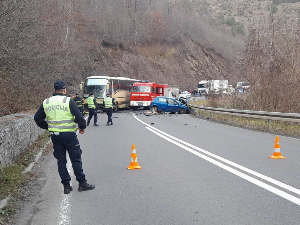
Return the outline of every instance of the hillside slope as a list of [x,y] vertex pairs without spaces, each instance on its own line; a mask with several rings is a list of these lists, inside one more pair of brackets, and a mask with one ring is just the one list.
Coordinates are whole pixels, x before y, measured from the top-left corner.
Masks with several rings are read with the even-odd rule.
[[[266,18],[269,14],[267,8],[271,1],[260,1],[182,0],[128,0],[124,1],[102,0],[48,0],[42,1],[26,0],[2,0],[0,4],[0,116],[7,114],[35,108],[40,104],[42,100],[51,94],[54,81],[59,79],[67,81],[68,92],[74,94],[78,89],[79,83],[90,75],[98,75],[119,76],[143,79],[180,86],[181,89],[195,88],[200,79],[228,79],[232,82],[243,78],[243,74],[238,70],[237,61],[244,49],[243,43],[249,30],[254,23],[250,20],[260,21],[259,14]],[[277,12],[294,12],[290,4],[279,4]],[[231,16],[235,18],[233,23]]]
[[[180,29],[172,20],[167,21],[168,9],[159,11],[160,4],[154,6],[154,1],[146,6],[141,0],[138,13],[135,5],[137,1],[127,1],[126,6],[109,0],[95,1],[88,1],[74,0],[70,1],[56,0],[48,0],[44,2],[28,1],[5,1],[12,4],[2,5],[0,28],[1,51],[0,56],[0,92],[1,98],[0,115],[31,109],[38,106],[42,100],[51,94],[54,81],[60,79],[66,81],[70,93],[77,91],[80,82],[90,75],[122,76],[178,85],[182,88],[195,88],[198,80],[208,78],[229,78],[232,73],[231,62],[199,39],[191,37],[191,31],[183,32],[179,30],[172,34],[175,29]],[[181,5],[174,4],[169,7],[174,11],[174,16],[193,13],[184,11]],[[140,21],[146,14],[150,20]]]

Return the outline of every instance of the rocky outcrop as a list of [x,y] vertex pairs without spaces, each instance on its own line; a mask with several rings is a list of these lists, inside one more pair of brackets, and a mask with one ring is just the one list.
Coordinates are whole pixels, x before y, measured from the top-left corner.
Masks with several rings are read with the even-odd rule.
[[43,131],[42,129],[38,128],[33,119],[33,114],[20,113],[6,116],[0,118],[0,167],[6,166],[12,163],[16,157],[17,158],[32,142],[34,142],[37,138]]

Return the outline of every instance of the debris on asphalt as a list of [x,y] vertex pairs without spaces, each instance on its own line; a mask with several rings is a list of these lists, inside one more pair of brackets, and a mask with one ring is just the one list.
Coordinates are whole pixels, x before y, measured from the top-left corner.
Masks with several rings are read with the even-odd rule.
[[189,124],[185,124],[183,125],[187,125]]
[[154,125],[154,123],[151,123],[151,125]]

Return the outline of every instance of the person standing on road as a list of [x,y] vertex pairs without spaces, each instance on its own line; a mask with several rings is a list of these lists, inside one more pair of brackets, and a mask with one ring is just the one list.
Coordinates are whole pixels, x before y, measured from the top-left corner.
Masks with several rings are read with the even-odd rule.
[[64,81],[56,81],[54,85],[55,92],[52,97],[45,99],[43,103],[35,114],[34,119],[38,126],[43,129],[47,129],[50,133],[52,142],[53,142],[54,156],[57,159],[58,171],[61,178],[61,182],[64,187],[64,194],[69,194],[73,189],[70,184],[71,178],[66,167],[67,160],[66,155],[66,150],[68,152],[76,179],[79,183],[78,191],[85,191],[94,189],[96,186],[88,184],[82,169],[82,162],[81,157],[82,151],[80,147],[76,132],[76,123],[78,123],[79,133],[83,134],[86,127],[86,122],[76,105],[74,101],[72,101],[70,97],[66,97],[66,87]]
[[111,95],[107,94],[105,99],[104,100],[104,106],[106,113],[108,117],[107,125],[108,127],[110,122],[112,126],[113,124],[112,119],[113,107],[115,104],[114,99],[109,96]]
[[94,126],[98,126],[97,121],[97,113],[98,105],[95,98],[94,99],[94,95],[95,94],[91,93],[87,100],[88,109],[89,111],[89,115],[88,119],[87,126],[89,126],[91,120],[94,115]]
[[80,96],[79,98],[79,94],[77,93],[76,92],[76,97],[74,98],[74,102],[75,102],[78,108],[82,114],[83,115],[84,115],[83,104],[83,100]]

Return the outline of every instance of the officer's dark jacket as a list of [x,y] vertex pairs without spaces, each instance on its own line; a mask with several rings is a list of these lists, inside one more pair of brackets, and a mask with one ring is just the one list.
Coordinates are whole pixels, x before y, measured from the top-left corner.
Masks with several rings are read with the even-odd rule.
[[[79,129],[84,130],[86,127],[86,121],[83,116],[81,112],[79,110],[75,102],[74,101],[70,101],[69,104],[71,114],[75,117],[75,123],[79,123],[78,124]],[[46,115],[44,111],[43,104],[42,104],[36,113],[34,117],[34,119],[36,123],[40,128],[44,129],[48,129],[48,123],[45,121]],[[53,96],[55,96],[59,95],[64,96],[63,94],[58,93],[54,93]]]
[[82,105],[83,103],[83,101],[81,97],[76,97],[75,96],[74,101],[77,105]]
[[97,111],[99,107],[95,97],[94,98],[94,103],[96,107],[96,109]]

